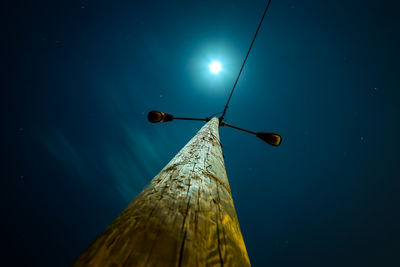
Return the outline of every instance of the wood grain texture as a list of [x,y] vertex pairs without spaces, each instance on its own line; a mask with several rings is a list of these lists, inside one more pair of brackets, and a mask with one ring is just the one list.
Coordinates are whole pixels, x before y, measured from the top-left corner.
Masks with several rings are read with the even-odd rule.
[[219,137],[219,118],[212,118],[161,171],[94,242],[76,261],[72,266],[204,266],[250,266],[249,260],[238,222],[227,177]]

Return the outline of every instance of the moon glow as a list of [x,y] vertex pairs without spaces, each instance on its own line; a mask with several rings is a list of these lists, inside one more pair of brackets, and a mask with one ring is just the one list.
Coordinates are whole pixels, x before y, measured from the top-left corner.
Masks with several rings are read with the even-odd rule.
[[209,68],[210,72],[214,74],[218,74],[222,69],[222,67],[221,63],[217,61],[214,61],[209,64]]

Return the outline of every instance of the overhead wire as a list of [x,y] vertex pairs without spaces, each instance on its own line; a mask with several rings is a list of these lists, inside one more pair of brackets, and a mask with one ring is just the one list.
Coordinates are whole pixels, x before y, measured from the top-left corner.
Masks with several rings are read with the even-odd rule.
[[221,122],[223,120],[227,110],[228,106],[239,79],[251,50],[258,33],[263,21],[266,14],[269,8],[271,0],[268,0],[267,4],[261,19],[253,38],[247,53],[235,82],[230,94],[221,116],[220,119]]

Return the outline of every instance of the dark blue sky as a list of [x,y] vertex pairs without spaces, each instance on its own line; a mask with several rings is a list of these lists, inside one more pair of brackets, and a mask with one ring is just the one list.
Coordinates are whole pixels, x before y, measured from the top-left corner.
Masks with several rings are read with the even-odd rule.
[[[154,125],[147,122],[146,115],[149,110],[157,109],[179,116],[205,117],[222,110],[267,1],[43,1],[15,2],[4,7],[5,31],[3,35],[2,100],[4,134],[1,196],[3,205],[3,260],[13,260],[15,266],[68,266],[122,210],[202,126],[201,122],[176,122]],[[256,131],[276,131],[284,137],[279,148],[269,146],[253,136],[227,128],[220,129],[227,171],[244,239],[253,266],[399,266],[400,217],[399,213],[400,89],[399,68],[400,26],[399,5],[394,1],[285,1],[273,1],[238,84],[226,117],[228,123]],[[218,76],[210,75],[207,66],[212,59],[220,59],[224,71]]]

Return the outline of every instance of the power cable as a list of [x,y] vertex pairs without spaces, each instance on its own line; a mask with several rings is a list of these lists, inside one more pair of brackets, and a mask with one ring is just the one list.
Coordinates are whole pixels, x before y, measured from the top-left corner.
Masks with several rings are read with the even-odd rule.
[[222,113],[220,120],[221,121],[223,120],[226,113],[227,108],[236,86],[241,74],[243,69],[251,50],[258,33],[263,21],[266,14],[268,10],[271,0],[268,0],[267,4],[261,19],[250,46],[245,58],[238,75],[230,94],[230,95]]

